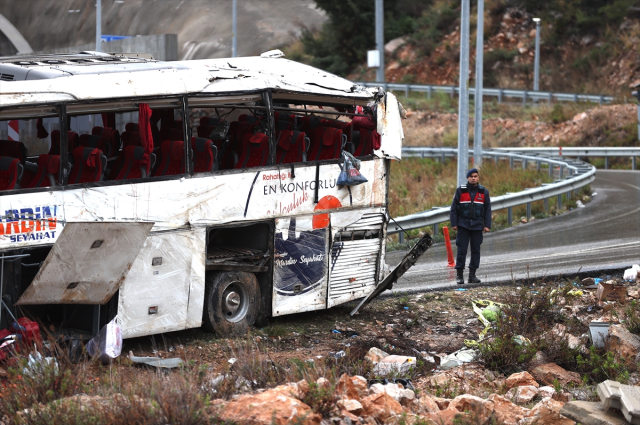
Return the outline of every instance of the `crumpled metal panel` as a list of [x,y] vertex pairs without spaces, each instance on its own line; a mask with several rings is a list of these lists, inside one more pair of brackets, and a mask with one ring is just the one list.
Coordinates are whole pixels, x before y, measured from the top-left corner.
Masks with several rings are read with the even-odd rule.
[[360,220],[342,229],[343,232],[356,231],[379,231],[379,237],[375,238],[344,241],[335,241],[332,246],[330,265],[329,293],[327,304],[328,308],[365,296],[375,288],[377,281],[378,267],[382,246],[382,229],[385,218],[383,212],[379,211],[364,213]]
[[132,265],[131,270],[119,292],[118,320],[121,327],[123,338],[128,338],[201,326],[205,281],[205,228],[200,229],[153,233],[148,237]]
[[153,226],[153,222],[123,223],[104,222],[84,223],[71,222],[66,224],[59,237],[33,281],[18,301],[17,305],[46,304],[105,304],[119,288],[127,275],[135,258]]
[[377,112],[377,131],[381,136],[381,148],[372,152],[377,156],[396,160],[400,161],[402,154],[402,145],[404,141],[404,135],[401,120],[400,112],[397,99],[392,93],[387,92],[384,98],[378,103]]

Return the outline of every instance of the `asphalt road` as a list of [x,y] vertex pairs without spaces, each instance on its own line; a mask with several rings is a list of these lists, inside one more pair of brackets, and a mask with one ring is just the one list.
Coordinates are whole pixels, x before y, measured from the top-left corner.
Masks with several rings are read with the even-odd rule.
[[[516,226],[499,232],[485,234],[481,250],[481,262],[477,274],[484,283],[493,284],[518,279],[536,279],[560,275],[569,275],[580,272],[592,272],[595,277],[599,271],[607,269],[621,269],[640,263],[640,171],[598,170],[591,188],[597,195],[583,208],[578,208],[559,216]],[[455,271],[447,266],[445,243],[439,243],[433,245],[419,260],[394,286],[393,292],[408,292],[455,287]],[[405,251],[388,252],[386,263],[395,267]],[[453,244],[454,257],[456,252],[455,241]]]

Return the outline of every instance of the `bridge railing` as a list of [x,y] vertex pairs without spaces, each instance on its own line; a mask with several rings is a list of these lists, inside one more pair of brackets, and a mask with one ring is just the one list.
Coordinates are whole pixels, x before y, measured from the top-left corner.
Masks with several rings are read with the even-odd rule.
[[[525,154],[500,150],[484,150],[483,158],[498,160],[503,159],[508,159],[512,168],[515,162],[520,162],[523,168],[527,168],[529,163],[535,163],[540,171],[542,163],[548,164],[549,174],[553,178],[557,169],[559,178],[551,183],[517,192],[491,198],[492,210],[508,209],[508,224],[512,222],[512,208],[521,205],[527,205],[527,218],[531,218],[531,204],[536,201],[544,201],[546,210],[548,207],[548,198],[557,197],[557,206],[561,208],[563,194],[570,200],[572,192],[577,193],[578,189],[592,182],[595,178],[596,169],[593,165],[577,160],[556,156],[549,156],[538,153]],[[389,223],[386,231],[390,234],[398,233],[407,230],[417,229],[430,226],[434,227],[434,236],[437,232],[437,224],[449,221],[450,206],[435,207],[430,210],[396,218]],[[443,161],[445,157],[457,157],[457,149],[451,148],[417,147],[403,147],[402,152],[403,157],[437,158]],[[404,233],[400,233],[401,241]],[[568,174],[565,178],[565,170]]]

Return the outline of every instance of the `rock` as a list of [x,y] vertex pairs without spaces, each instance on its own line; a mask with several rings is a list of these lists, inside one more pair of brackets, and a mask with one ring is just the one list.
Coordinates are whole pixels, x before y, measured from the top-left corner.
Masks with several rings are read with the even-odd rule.
[[513,403],[505,397],[495,394],[491,394],[488,399],[494,403],[494,417],[497,421],[497,423],[507,425],[516,425],[518,421],[525,417],[529,410]]
[[448,408],[451,401],[451,399],[442,398],[438,397],[433,397],[433,399],[437,405],[440,410],[444,410]]
[[455,409],[452,408],[443,410],[433,413],[427,413],[427,419],[426,423],[434,423],[440,425],[452,425],[457,424],[468,423],[464,420],[470,416],[466,413],[462,413]]
[[535,405],[519,423],[519,425],[545,425],[549,424],[560,425],[575,425],[576,422],[563,416],[559,413],[564,405],[562,402],[554,400],[550,398],[546,398]]
[[379,384],[381,383],[377,383],[372,385],[369,389],[369,394],[379,394],[384,393],[390,396],[399,403],[402,398],[404,390],[403,386],[399,384],[391,383],[385,385]]
[[571,383],[577,384],[577,385],[581,384],[580,375],[575,372],[570,372],[566,370],[554,363],[547,363],[536,367],[530,372],[536,380],[546,385],[553,386],[556,379],[561,385],[565,386]]
[[392,54],[396,49],[402,45],[407,42],[407,37],[400,37],[393,39],[386,43],[384,46],[385,53]]
[[527,366],[530,371],[537,367],[541,365],[549,362],[547,357],[545,353],[540,351],[539,350],[529,362]]
[[374,364],[378,362],[383,358],[389,356],[389,354],[375,347],[372,347],[365,356],[364,359]]
[[619,355],[627,360],[633,360],[637,361],[640,360],[638,355],[640,351],[640,337],[631,333],[623,325],[611,325],[609,328],[609,334],[610,350],[619,354]]
[[302,380],[296,383],[289,383],[275,387],[271,391],[279,393],[286,396],[296,398],[301,400],[308,394],[309,390],[309,385],[306,380]]
[[484,424],[488,422],[494,410],[494,405],[492,401],[483,399],[472,395],[464,394],[453,399],[449,405],[448,409],[454,409],[460,412],[468,412],[475,421],[479,424]]
[[543,386],[538,389],[538,393],[541,399],[553,397],[556,392],[554,388],[550,386]]
[[421,397],[420,396],[419,402],[421,406],[424,410],[425,412],[430,413],[439,412],[440,408],[434,399],[434,398],[429,395],[426,394]]
[[413,390],[409,389],[405,389],[401,391],[400,401],[402,405],[406,402],[410,402],[414,400],[415,398],[415,393]]
[[368,395],[367,380],[361,376],[349,376],[345,373],[340,378],[336,387],[336,394],[342,398],[347,398],[355,400],[360,400]]
[[351,399],[341,399],[336,402],[336,405],[339,409],[344,410],[356,416],[358,416],[362,413],[363,409],[362,405],[359,401]]
[[331,383],[326,378],[322,377],[321,377],[316,380],[316,385],[321,388],[327,389],[330,387]]
[[533,386],[537,388],[540,386],[536,381],[531,374],[525,371],[526,372],[515,373],[511,375],[507,378],[505,382],[506,386],[510,389],[515,387],[524,386]]
[[528,403],[534,399],[538,394],[538,389],[534,386],[530,385],[521,386],[512,388],[505,394],[505,398],[506,398],[516,403]]
[[298,423],[308,425],[319,425],[322,419],[321,415],[314,413],[309,406],[294,398],[283,394],[279,391],[272,389],[259,394],[249,395],[243,395],[223,406],[218,410],[219,418],[224,421],[242,423],[249,423],[257,425],[282,425],[294,423]]
[[367,416],[372,417],[382,423],[388,423],[391,418],[402,413],[402,406],[392,397],[385,393],[380,393],[378,394],[374,394],[364,398],[362,401],[363,408],[363,416]]
[[561,415],[585,425],[626,425],[628,423],[622,414],[615,410],[604,411],[602,403],[598,402],[574,401],[564,405],[560,411]]

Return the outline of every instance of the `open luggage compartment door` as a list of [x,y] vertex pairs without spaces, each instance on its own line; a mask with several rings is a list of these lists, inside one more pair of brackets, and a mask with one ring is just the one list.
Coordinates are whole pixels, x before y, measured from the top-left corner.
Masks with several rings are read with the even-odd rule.
[[58,239],[31,284],[18,301],[16,305],[55,304],[104,304],[109,301],[126,277],[154,223],[148,222],[135,223],[83,222],[81,223],[66,223]]

